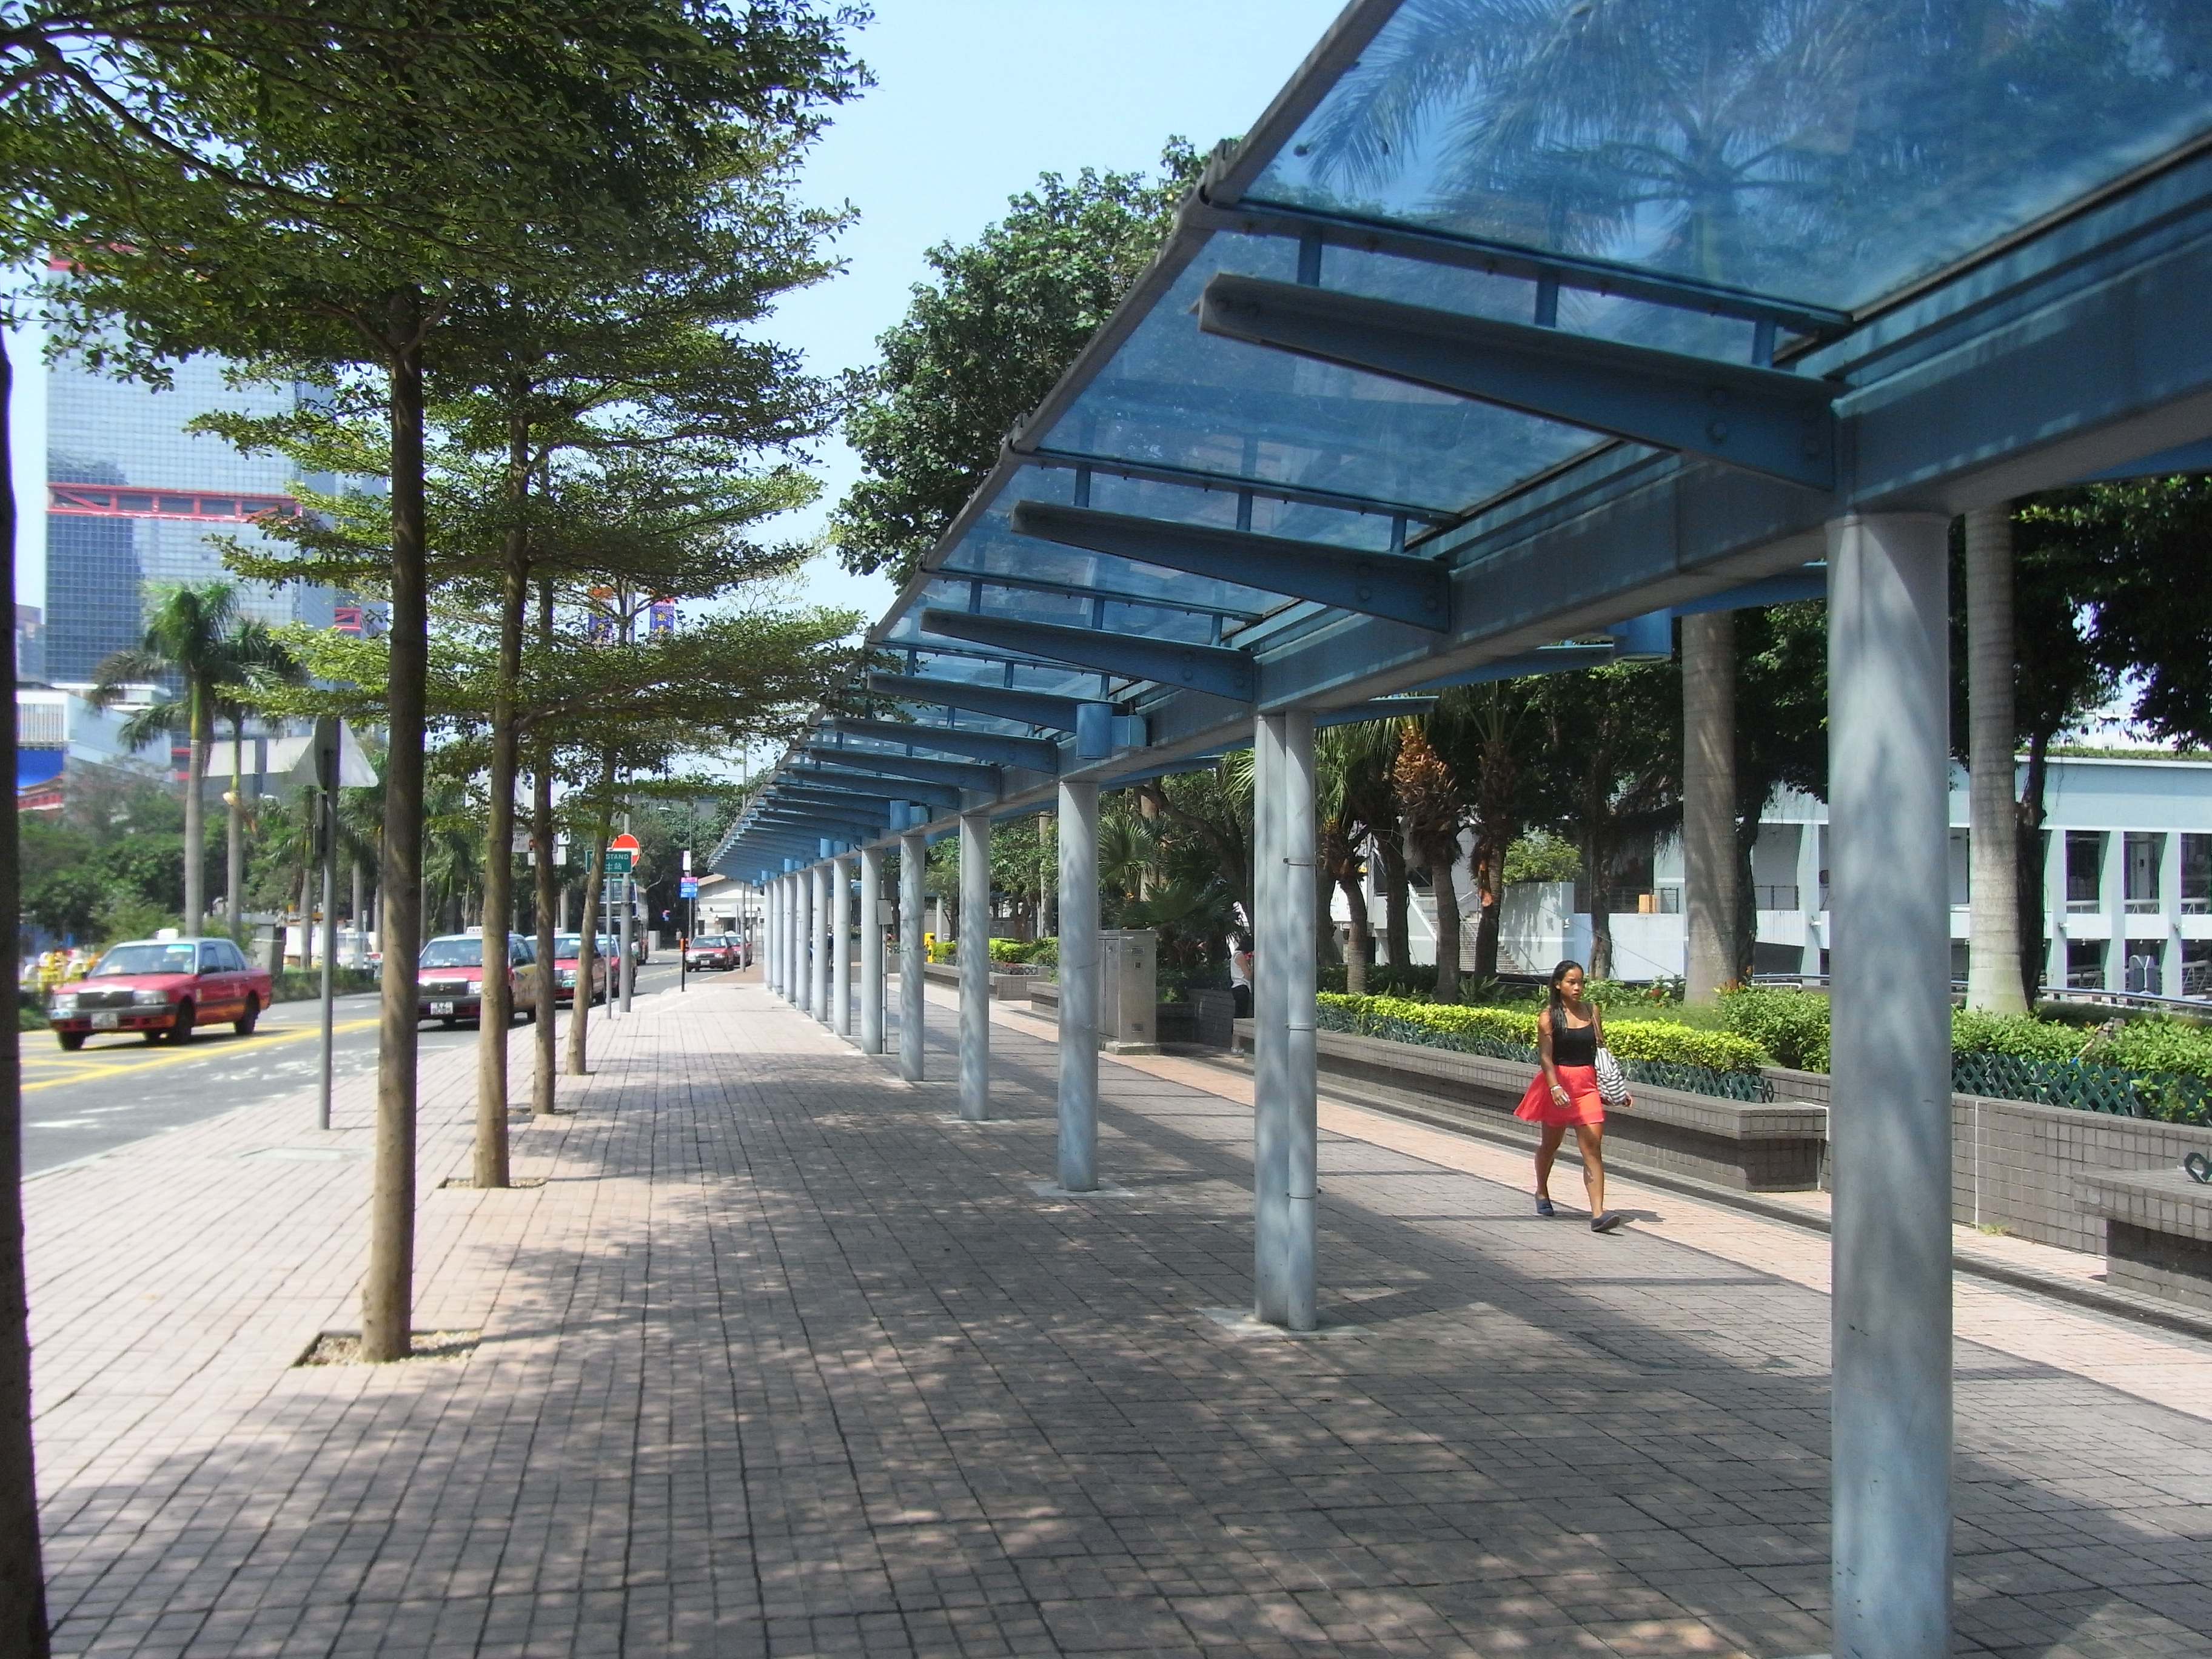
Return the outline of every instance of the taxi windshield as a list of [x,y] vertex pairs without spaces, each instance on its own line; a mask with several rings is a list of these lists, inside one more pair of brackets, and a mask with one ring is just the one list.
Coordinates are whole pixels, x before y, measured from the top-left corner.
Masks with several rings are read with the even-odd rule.
[[483,965],[483,946],[481,939],[459,938],[432,940],[424,945],[419,964],[424,968],[458,968]]
[[554,955],[556,961],[574,961],[580,955],[581,938],[580,934],[561,934],[555,937]]
[[91,976],[155,974],[191,974],[195,972],[196,946],[188,943],[140,943],[120,945],[109,951],[91,971]]

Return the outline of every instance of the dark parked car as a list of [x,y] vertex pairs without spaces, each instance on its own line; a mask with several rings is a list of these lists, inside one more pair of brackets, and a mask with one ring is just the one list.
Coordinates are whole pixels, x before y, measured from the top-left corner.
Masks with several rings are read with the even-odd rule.
[[189,1042],[196,1027],[229,1023],[240,1036],[250,1035],[272,997],[272,979],[268,970],[252,965],[228,939],[159,939],[113,945],[83,978],[57,987],[49,1006],[49,1023],[64,1050],[80,1050],[89,1035],[107,1031],[142,1033],[147,1042]]

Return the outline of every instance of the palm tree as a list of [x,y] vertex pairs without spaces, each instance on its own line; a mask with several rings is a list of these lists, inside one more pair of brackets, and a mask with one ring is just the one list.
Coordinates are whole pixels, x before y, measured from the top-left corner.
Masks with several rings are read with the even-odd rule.
[[1404,823],[1404,832],[1414,852],[1428,866],[1435,903],[1436,1000],[1447,1003],[1458,1001],[1461,919],[1454,870],[1459,858],[1458,839],[1464,815],[1458,781],[1430,740],[1425,718],[1401,720],[1392,779]]
[[1323,884],[1319,908],[1321,927],[1332,932],[1327,889],[1331,883],[1342,891],[1347,903],[1349,927],[1345,957],[1347,992],[1364,994],[1372,928],[1364,882],[1365,862],[1362,849],[1371,842],[1384,843],[1399,836],[1397,805],[1392,783],[1396,750],[1396,729],[1389,721],[1372,721],[1327,729],[1316,737],[1318,860]]
[[103,708],[122,699],[128,684],[154,682],[175,687],[178,696],[156,701],[125,720],[121,734],[134,749],[143,749],[160,737],[183,734],[187,743],[187,777],[185,803],[185,919],[188,933],[199,933],[206,913],[204,781],[216,720],[231,718],[234,732],[233,841],[229,902],[234,931],[240,906],[243,856],[236,744],[252,684],[266,678],[297,679],[298,665],[264,625],[239,617],[236,590],[227,583],[169,589],[152,614],[139,647],[111,653],[96,666],[88,701]]

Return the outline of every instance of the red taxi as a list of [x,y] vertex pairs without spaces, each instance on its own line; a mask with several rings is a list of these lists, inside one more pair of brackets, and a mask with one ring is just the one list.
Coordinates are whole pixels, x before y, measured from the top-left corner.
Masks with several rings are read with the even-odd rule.
[[[436,937],[424,944],[418,963],[418,1020],[435,1018],[450,1027],[461,1020],[480,1020],[482,1013],[484,942],[478,933]],[[532,969],[534,956],[532,941],[524,935],[508,935],[508,974],[514,1012],[527,1020],[535,1018],[535,980]]]
[[147,1042],[189,1042],[197,1027],[228,1023],[240,1036],[249,1035],[273,996],[271,975],[251,963],[229,939],[184,938],[125,942],[110,947],[84,977],[57,987],[49,1005],[49,1023],[64,1050],[80,1050],[90,1035],[106,1032],[140,1032]]
[[[556,1000],[558,1005],[571,1005],[574,1000],[578,969],[581,954],[581,933],[564,933],[555,936]],[[604,1000],[606,994],[608,969],[608,941],[602,939],[593,956],[590,1001],[597,1003]]]

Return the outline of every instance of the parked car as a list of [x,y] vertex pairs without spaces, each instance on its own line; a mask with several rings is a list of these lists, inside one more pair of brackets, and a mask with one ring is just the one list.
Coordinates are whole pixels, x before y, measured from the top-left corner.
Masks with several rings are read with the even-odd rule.
[[691,940],[685,950],[685,963],[691,971],[729,971],[738,966],[738,943],[733,935],[706,934]]
[[240,1036],[250,1035],[272,998],[272,978],[267,969],[253,966],[228,939],[188,938],[132,941],[111,946],[82,978],[58,985],[49,1003],[49,1023],[64,1050],[81,1050],[89,1035],[110,1031],[141,1032],[148,1042],[189,1042],[197,1027],[228,1023]]
[[[418,963],[418,1019],[437,1018],[449,1027],[462,1020],[481,1019],[483,973],[483,940],[479,934],[459,934],[437,937],[425,943]],[[526,1019],[534,1019],[536,995],[532,971],[534,944],[526,935],[509,934],[508,977],[515,1011]]]
[[[581,934],[557,934],[555,940],[556,1004],[574,1004],[578,969],[581,954]],[[604,1002],[607,992],[609,960],[603,940],[593,954],[589,1000],[593,1003]]]

